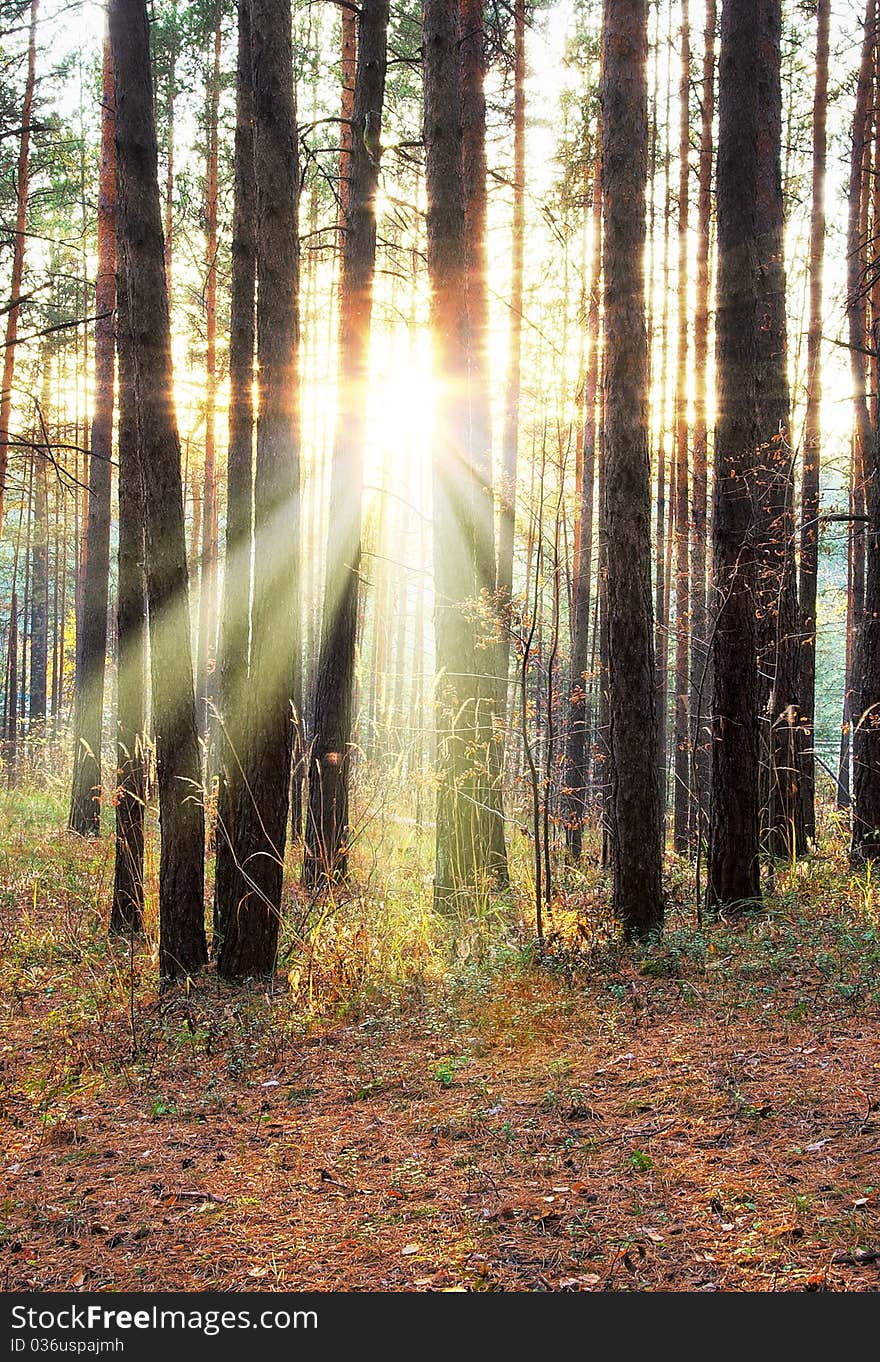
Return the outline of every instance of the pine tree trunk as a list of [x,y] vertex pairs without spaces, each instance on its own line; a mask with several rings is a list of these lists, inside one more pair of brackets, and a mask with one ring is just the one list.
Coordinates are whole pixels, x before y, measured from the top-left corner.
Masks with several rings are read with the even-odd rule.
[[173,223],[174,215],[175,154],[175,127],[176,73],[178,52],[176,36],[178,19],[177,0],[171,0],[169,23],[172,39],[169,62],[166,104],[166,174],[164,208],[164,255],[166,282],[169,302],[173,299],[173,263],[174,241]]
[[220,725],[213,952],[218,955],[225,911],[235,912],[247,893],[247,880],[234,855],[248,794],[243,780],[246,702],[248,684],[253,502],[254,365],[256,278],[256,196],[254,150],[250,0],[238,0],[238,29],[229,367],[230,380],[224,592],[220,642],[219,703]]
[[118,239],[126,291],[125,309],[135,375],[139,465],[144,505],[152,687],[161,832],[159,887],[159,973],[163,982],[192,976],[206,964],[207,952],[204,922],[204,810],[193,679],[179,443],[174,410],[169,320],[160,207],[147,13],[144,1],[109,0],[109,20],[115,72],[118,191]]
[[607,593],[610,747],[612,763],[613,908],[627,935],[642,936],[659,928],[664,917],[661,878],[662,824],[657,785],[658,741],[650,586],[651,522],[647,403],[647,354],[644,294],[644,262],[648,136],[647,115],[647,0],[605,0],[602,87],[602,141],[604,314],[605,467],[603,510],[607,539]]
[[706,720],[711,700],[711,679],[709,673],[709,626],[707,601],[708,414],[708,377],[710,278],[710,237],[715,79],[716,0],[707,0],[704,36],[698,188],[698,236],[696,254],[696,303],[694,321],[694,362],[696,393],[693,445],[691,579],[691,655],[690,710],[693,757],[693,835],[698,839],[704,838],[708,827],[708,799],[711,770],[710,755],[710,727]]
[[[497,574],[495,539],[491,417],[489,404],[490,374],[488,340],[489,318],[488,291],[486,117],[483,0],[460,0],[459,69],[462,132],[462,183],[465,244],[465,279],[467,312],[469,456],[474,489],[474,515],[476,594],[487,606],[493,601]],[[478,858],[500,885],[509,881],[505,841],[502,788],[503,768],[503,737],[495,731],[498,683],[502,662],[497,646],[480,640],[475,656],[479,671],[476,721],[478,752],[475,828],[479,839]],[[495,632],[490,620],[477,625],[482,634]]]
[[315,687],[304,876],[310,884],[346,876],[348,866],[349,792],[354,745],[352,734],[362,527],[363,464],[369,384],[369,352],[376,242],[375,200],[381,151],[379,140],[385,81],[388,0],[362,0],[359,22],[357,67],[352,118],[356,133],[349,155],[347,213],[344,221],[340,294],[339,400],[331,475],[327,563],[321,643]]
[[466,402],[468,337],[464,200],[462,190],[462,143],[458,64],[459,4],[427,0],[424,9],[424,133],[426,160],[428,270],[431,286],[431,327],[438,387],[432,433],[436,663],[438,678],[435,690],[438,775],[436,854],[434,901],[438,911],[470,914],[478,879],[485,869],[478,860],[479,834],[475,811],[477,785],[477,694],[474,620],[469,613],[476,595],[475,490],[466,455],[469,445],[469,416]]
[[[853,533],[853,617],[857,629],[852,654],[853,685],[850,715],[853,770],[853,802],[851,858],[855,866],[876,860],[880,852],[880,728],[874,720],[880,704],[880,443],[871,427],[867,396],[866,333],[866,286],[869,251],[865,205],[870,193],[867,174],[873,50],[876,39],[877,0],[867,0],[863,43],[853,122],[848,245],[848,300],[851,363],[856,415],[856,453],[854,514],[866,507],[868,517],[863,547]],[[863,582],[863,602],[858,601]],[[853,200],[861,206],[856,214]],[[864,488],[864,501],[859,493]]]
[[340,116],[338,206],[338,225],[343,247],[345,225],[349,210],[351,152],[353,143],[355,88],[357,66],[358,16],[354,9],[344,5],[341,9],[341,80],[342,92]]
[[[204,479],[196,676],[198,721],[201,734],[207,740],[211,725],[212,688],[210,679],[211,643],[215,627],[217,538],[216,532],[217,289],[219,142],[218,116],[219,112],[221,36],[221,9],[218,3],[213,38],[213,61],[208,84],[205,235],[206,239],[206,275],[205,298],[206,355]],[[210,775],[210,760],[206,753],[206,775]]]
[[144,835],[146,792],[146,735],[145,731],[146,625],[143,497],[138,463],[136,386],[130,324],[125,314],[128,290],[122,277],[123,262],[120,258],[118,345],[119,384],[118,477],[119,513],[117,611],[117,675],[115,829],[114,886],[109,930],[119,934],[139,933],[142,929],[144,905]]
[[601,129],[597,126],[593,171],[591,214],[591,250],[588,281],[587,364],[584,392],[584,414],[577,540],[577,569],[574,585],[573,631],[568,728],[566,745],[564,786],[566,791],[565,832],[568,852],[574,862],[580,859],[586,810],[588,775],[589,706],[588,702],[589,634],[591,607],[592,559],[596,453],[596,404],[599,374],[599,323],[602,202],[599,148]]
[[[669,272],[672,200],[671,100],[673,83],[671,79],[666,82],[664,129],[665,142],[662,270],[661,361],[657,385],[659,416],[657,423],[657,457],[655,542],[654,619],[655,665],[658,724],[658,778],[665,849],[668,780],[669,642],[672,529],[674,506],[674,442],[670,445],[667,471],[667,380],[670,353],[669,336],[670,295]],[[668,12],[667,48],[669,53],[669,70],[672,70],[673,9],[670,4]],[[659,34],[659,12],[656,26]]]
[[219,973],[232,978],[270,975],[275,969],[281,916],[281,899],[289,807],[293,734],[300,715],[301,663],[299,611],[300,495],[298,410],[299,292],[299,253],[297,231],[299,184],[290,0],[254,0],[251,7],[256,183],[258,410],[254,494],[254,564],[251,665],[243,756],[243,778],[249,797],[235,830],[234,852],[249,886],[241,902],[225,902],[219,915],[223,925],[218,961]]
[[[49,452],[48,447],[45,452],[34,451],[34,475],[33,529],[31,553],[30,634],[31,641],[30,664],[28,732],[30,737],[41,738],[44,734],[47,705],[48,629],[48,496],[47,463]],[[42,414],[42,421],[48,421],[48,413],[44,406]]]
[[690,580],[689,546],[688,427],[687,413],[688,399],[688,244],[689,142],[690,123],[689,112],[691,68],[688,0],[682,0],[678,215],[678,271],[677,280],[678,322],[675,404],[676,481],[675,578],[676,628],[675,651],[675,670],[673,846],[680,855],[688,850],[691,793],[689,706]]
[[3,528],[6,483],[9,453],[10,425],[14,379],[16,346],[20,312],[28,215],[30,138],[36,70],[36,32],[39,0],[31,0],[30,12],[27,74],[22,109],[16,188],[16,218],[10,286],[10,303],[6,318],[6,326],[2,386],[0,390],[0,536]]
[[717,169],[718,259],[716,346],[718,416],[715,437],[713,528],[713,617],[711,664],[714,687],[712,710],[712,787],[708,863],[707,903],[713,909],[737,910],[760,899],[758,828],[757,644],[754,599],[756,579],[753,497],[760,436],[758,405],[758,331],[762,321],[756,263],[759,244],[755,241],[759,170],[757,147],[761,130],[758,82],[768,77],[763,65],[767,55],[759,45],[764,11],[775,0],[727,0],[723,7],[719,75],[719,135]]
[[14,785],[16,776],[18,736],[18,652],[19,630],[18,620],[19,604],[18,595],[13,585],[10,607],[5,688],[6,742],[5,758],[9,786]]
[[803,726],[801,738],[801,794],[805,837],[815,838],[815,706],[817,605],[820,487],[822,376],[821,361],[825,219],[825,199],[830,8],[830,0],[818,0],[812,142],[812,196],[809,253],[809,313],[807,347],[807,390],[802,469],[799,596],[802,629],[800,695]]
[[510,640],[519,431],[519,413],[521,382],[525,220],[525,0],[514,0],[514,93],[513,126],[514,134],[513,213],[511,244],[511,290],[509,312],[509,352],[501,451],[502,465],[499,489],[499,519],[496,582],[496,602],[501,621],[498,667],[497,714],[501,732],[506,731],[508,720],[508,680],[510,665]]
[[89,508],[86,565],[77,643],[74,714],[74,758],[69,827],[82,836],[99,836],[101,805],[101,752],[109,580],[112,435],[113,431],[116,282],[116,166],[113,67],[109,38],[104,42],[101,115],[101,154],[98,208],[98,256],[95,292],[95,396],[89,467]]
[[781,158],[782,108],[781,79],[781,0],[765,0],[757,37],[764,78],[759,87],[756,210],[759,326],[756,334],[757,356],[756,387],[760,443],[756,473],[759,561],[757,589],[759,667],[758,705],[765,733],[764,746],[768,792],[761,796],[767,819],[767,851],[771,857],[788,860],[804,850],[803,811],[799,790],[799,680],[800,626],[795,565],[794,458],[790,433],[790,407],[787,359],[786,286]]

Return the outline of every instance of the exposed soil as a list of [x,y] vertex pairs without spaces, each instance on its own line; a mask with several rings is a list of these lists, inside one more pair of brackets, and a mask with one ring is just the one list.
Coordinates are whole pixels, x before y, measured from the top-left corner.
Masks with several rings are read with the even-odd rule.
[[874,1290],[880,1283],[880,1030],[876,1010],[818,983],[804,960],[758,985],[745,940],[740,955],[694,979],[651,977],[623,955],[610,975],[533,969],[486,977],[483,987],[348,1017],[307,1023],[289,993],[231,992],[210,976],[199,989],[137,1006],[134,1041],[124,999],[125,952],[114,957],[100,940],[83,956],[61,946],[16,972],[5,992],[2,1070],[5,1223],[0,1244],[0,1283],[5,1290],[341,1290]]

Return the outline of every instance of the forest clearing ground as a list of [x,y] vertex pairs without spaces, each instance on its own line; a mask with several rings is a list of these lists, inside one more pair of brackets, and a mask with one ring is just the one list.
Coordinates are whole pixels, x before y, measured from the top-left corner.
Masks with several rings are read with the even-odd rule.
[[43,811],[8,802],[0,820],[2,919],[0,1082],[4,1144],[0,1233],[0,1285],[5,1291],[275,1289],[436,1290],[875,1290],[880,1282],[880,936],[871,895],[831,857],[805,862],[796,883],[743,923],[695,929],[674,909],[663,944],[633,951],[607,945],[579,960],[568,954],[537,967],[527,951],[509,949],[394,995],[376,988],[352,1006],[307,1010],[295,991],[231,990],[210,974],[191,992],[157,997],[149,947],[136,951],[133,990],[125,947],[108,948],[99,892],[109,847],[44,833]]

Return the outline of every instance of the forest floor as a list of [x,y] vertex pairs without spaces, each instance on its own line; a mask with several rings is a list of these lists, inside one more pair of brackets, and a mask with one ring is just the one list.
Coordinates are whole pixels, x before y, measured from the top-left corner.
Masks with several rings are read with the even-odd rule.
[[[279,975],[275,987],[232,990],[210,973],[188,992],[156,993],[154,946],[109,946],[105,931],[109,843],[83,843],[63,832],[61,808],[9,796],[0,811],[0,1118],[3,1124],[0,1285],[4,1291],[107,1290],[876,1290],[880,1285],[880,932],[872,885],[851,879],[834,848],[792,870],[761,912],[733,924],[694,925],[692,908],[673,905],[661,944],[625,951],[589,920],[600,898],[583,893],[571,942],[539,962],[521,931],[441,970],[416,967],[399,988],[365,977],[332,994],[328,958],[350,956],[368,927],[321,929],[334,942],[305,985],[299,968]],[[684,872],[672,865],[673,899],[685,886]]]

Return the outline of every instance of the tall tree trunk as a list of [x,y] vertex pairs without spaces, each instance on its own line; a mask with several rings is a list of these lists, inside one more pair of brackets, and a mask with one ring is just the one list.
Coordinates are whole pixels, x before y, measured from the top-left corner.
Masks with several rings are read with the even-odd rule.
[[341,239],[341,246],[344,247],[344,232],[349,210],[351,164],[354,124],[355,86],[357,66],[358,15],[354,8],[341,7],[341,111],[339,156],[338,213],[337,218]]
[[602,149],[604,314],[605,468],[603,509],[607,538],[607,590],[610,744],[612,763],[613,908],[627,935],[642,936],[660,927],[663,917],[661,874],[662,824],[657,784],[658,742],[650,586],[651,521],[647,405],[647,355],[644,294],[644,257],[648,135],[647,114],[647,0],[604,0],[602,95]]
[[[198,718],[201,733],[207,739],[210,727],[210,707],[211,701],[210,660],[211,642],[215,628],[217,535],[216,516],[216,456],[215,452],[217,381],[217,280],[219,165],[219,113],[221,38],[221,6],[217,3],[213,40],[213,58],[208,85],[206,185],[205,195],[206,278],[205,295],[206,357],[204,479],[196,677]],[[206,771],[210,773],[210,762],[206,759]]]
[[28,462],[28,481],[26,497],[26,520],[24,554],[24,583],[22,601],[22,620],[20,638],[20,670],[17,679],[19,713],[23,726],[27,707],[29,644],[32,640],[30,631],[31,619],[32,562],[31,554],[34,514],[34,492],[35,456],[32,450]]
[[144,0],[109,0],[109,16],[115,75],[118,190],[118,245],[124,261],[122,274],[127,292],[125,307],[136,387],[138,454],[144,505],[151,667],[161,834],[159,885],[159,974],[163,981],[192,976],[207,962],[204,920],[204,811],[193,680],[179,444],[174,408],[168,302],[165,279],[147,13]]
[[694,321],[694,364],[696,391],[693,449],[691,571],[691,657],[690,710],[693,759],[693,830],[697,838],[703,838],[707,829],[709,783],[711,774],[709,755],[711,732],[706,720],[711,698],[711,681],[708,667],[709,657],[707,589],[708,420],[708,376],[710,277],[710,239],[714,108],[715,102],[715,46],[717,9],[715,0],[707,0],[704,35],[698,187],[698,235],[696,253],[696,303]]
[[18,595],[13,584],[10,607],[5,688],[6,747],[5,756],[9,786],[13,785],[16,777],[18,736],[18,653],[19,631],[18,619],[19,603]]
[[514,134],[513,213],[511,243],[511,290],[509,306],[509,350],[502,438],[498,541],[496,576],[496,600],[501,620],[500,641],[498,656],[497,715],[502,732],[506,729],[508,718],[508,686],[517,481],[524,289],[525,187],[525,0],[514,0],[514,93],[513,126]]
[[225,911],[235,912],[247,893],[247,880],[234,852],[240,841],[239,823],[248,817],[242,808],[249,797],[243,779],[246,703],[249,669],[249,649],[253,496],[254,365],[256,278],[256,186],[255,181],[250,0],[237,0],[238,29],[229,367],[230,379],[224,593],[220,643],[219,700],[220,727],[213,950],[218,955]]
[[177,92],[176,79],[178,52],[178,23],[177,0],[171,0],[168,25],[171,39],[167,80],[166,107],[166,174],[164,212],[164,254],[166,281],[169,301],[173,298],[174,206],[175,162],[175,105]]
[[848,509],[851,518],[847,540],[847,572],[844,692],[843,698],[837,786],[837,808],[851,808],[851,778],[852,728],[858,717],[855,713],[856,681],[855,661],[857,628],[864,604],[864,498],[859,469],[859,459],[855,429],[851,438]]
[[129,292],[122,275],[124,261],[120,258],[118,345],[119,377],[118,483],[119,509],[117,613],[117,667],[115,837],[114,886],[109,930],[121,934],[137,933],[142,929],[144,905],[144,837],[146,793],[145,675],[146,669],[146,603],[145,599],[143,498],[139,471],[135,373],[130,323],[124,313]]
[[787,362],[786,278],[784,256],[784,211],[781,168],[782,104],[781,83],[781,0],[765,0],[758,34],[759,60],[764,76],[759,85],[756,212],[759,325],[756,338],[757,356],[756,390],[760,442],[756,474],[760,563],[757,583],[759,712],[765,729],[768,793],[762,797],[767,819],[767,847],[770,857],[788,859],[804,849],[803,814],[799,791],[799,674],[800,628],[795,565],[794,458],[790,435],[790,404]]
[[349,791],[354,743],[352,734],[362,527],[363,465],[369,383],[369,352],[376,242],[375,200],[379,171],[381,118],[384,98],[388,0],[363,0],[360,11],[353,113],[354,138],[349,157],[347,212],[344,220],[340,293],[339,397],[331,476],[327,562],[321,644],[315,687],[304,873],[307,883],[346,876],[348,865]]
[[[871,61],[876,40],[877,0],[868,0],[865,13],[863,45],[853,122],[848,245],[848,311],[856,425],[853,512],[858,515],[866,504],[868,520],[863,550],[857,534],[852,535],[853,570],[852,575],[853,617],[857,628],[852,655],[851,737],[853,764],[853,804],[851,858],[855,865],[871,862],[880,855],[880,744],[876,716],[880,707],[880,444],[876,429],[872,432],[866,387],[866,306],[868,249],[866,213],[860,207],[857,218],[852,197],[862,206],[870,192],[866,171],[869,164],[868,144],[872,78]],[[863,572],[863,603],[858,602]],[[864,503],[858,494],[864,487]]]
[[225,902],[219,915],[223,925],[217,968],[227,977],[269,975],[275,969],[281,916],[281,899],[289,806],[293,733],[300,719],[301,659],[299,618],[300,484],[298,414],[299,290],[299,252],[297,230],[299,184],[290,0],[254,0],[251,6],[256,180],[257,340],[259,394],[254,492],[254,564],[251,667],[243,754],[243,778],[249,797],[235,828],[233,852],[247,881],[247,892],[238,903]]
[[681,854],[688,850],[691,794],[691,773],[689,715],[689,689],[690,595],[688,465],[688,254],[689,250],[688,229],[690,101],[691,62],[688,0],[682,0],[679,151],[677,317],[677,362],[675,396],[676,481],[675,486],[675,591],[676,615],[675,672],[673,843],[676,851]]
[[0,390],[0,535],[2,535],[9,450],[11,413],[17,339],[24,268],[25,246],[28,215],[30,138],[36,70],[36,34],[38,10],[38,0],[31,0],[30,12],[27,74],[22,109],[16,187],[16,219],[10,287],[10,303],[7,311],[2,386]]
[[[497,574],[495,539],[491,418],[490,411],[489,311],[488,296],[486,118],[483,0],[460,0],[459,69],[462,132],[462,181],[465,245],[465,280],[467,309],[469,454],[474,486],[475,584],[477,597],[487,603],[493,601]],[[475,825],[479,839],[478,857],[501,885],[508,884],[502,792],[503,762],[503,736],[494,730],[500,660],[497,647],[481,640],[474,656],[478,665],[477,733],[478,757]],[[493,624],[488,620],[481,628],[494,634]]]
[[436,663],[438,675],[435,690],[438,776],[436,854],[434,902],[439,911],[469,913],[482,867],[478,860],[479,833],[475,810],[478,785],[476,652],[475,623],[470,613],[476,593],[475,493],[473,472],[468,462],[469,424],[466,395],[468,336],[464,199],[462,189],[462,131],[458,64],[459,4],[427,0],[423,11],[424,133],[426,160],[428,270],[431,286],[431,326],[438,386],[432,436]]
[[807,347],[807,389],[802,470],[799,600],[801,614],[800,695],[803,726],[800,787],[805,836],[815,837],[815,757],[814,753],[818,560],[819,534],[822,379],[821,358],[824,252],[826,223],[825,200],[830,9],[830,0],[818,0],[812,143],[812,193],[809,252],[809,313]]
[[755,238],[760,169],[757,147],[763,130],[759,83],[773,77],[765,68],[768,54],[762,42],[764,17],[776,0],[724,0],[719,73],[719,134],[717,172],[718,258],[716,345],[718,412],[715,439],[713,526],[713,617],[711,664],[714,688],[712,711],[712,792],[709,842],[707,900],[710,907],[736,910],[760,899],[758,802],[757,647],[754,595],[756,585],[754,496],[761,435],[759,412],[759,329],[763,320],[758,272],[761,247]]
[[[667,384],[670,355],[669,334],[670,297],[669,276],[670,244],[672,218],[672,154],[671,117],[673,80],[666,81],[664,129],[665,145],[664,166],[663,248],[662,252],[661,365],[657,384],[659,415],[657,426],[657,485],[656,504],[654,609],[655,668],[658,721],[658,775],[664,843],[665,848],[668,777],[669,642],[670,600],[674,499],[674,439],[670,444],[667,470]],[[673,8],[670,4],[668,11],[667,48],[670,74],[672,69]],[[659,35],[659,11],[656,29]]]
[[116,283],[116,165],[113,66],[109,37],[104,41],[101,113],[101,154],[98,207],[98,257],[95,290],[95,401],[91,432],[91,455],[89,465],[89,510],[85,577],[82,590],[82,609],[78,624],[74,711],[74,758],[69,827],[82,836],[99,836],[101,804],[101,747],[109,582],[112,434],[113,427]]
[[[33,452],[34,472],[33,532],[31,550],[30,634],[31,642],[29,684],[29,713],[28,731],[30,736],[43,737],[47,707],[48,619],[48,490],[47,467],[50,449]],[[44,406],[41,420],[48,421],[48,413]]]
[[574,862],[580,859],[586,808],[588,769],[589,704],[588,699],[589,639],[596,454],[596,404],[599,374],[599,325],[602,201],[599,149],[602,130],[597,126],[592,174],[591,241],[588,284],[587,365],[583,399],[584,410],[577,548],[578,567],[574,584],[574,610],[568,727],[566,744],[564,785],[566,792],[565,830],[568,851]]

